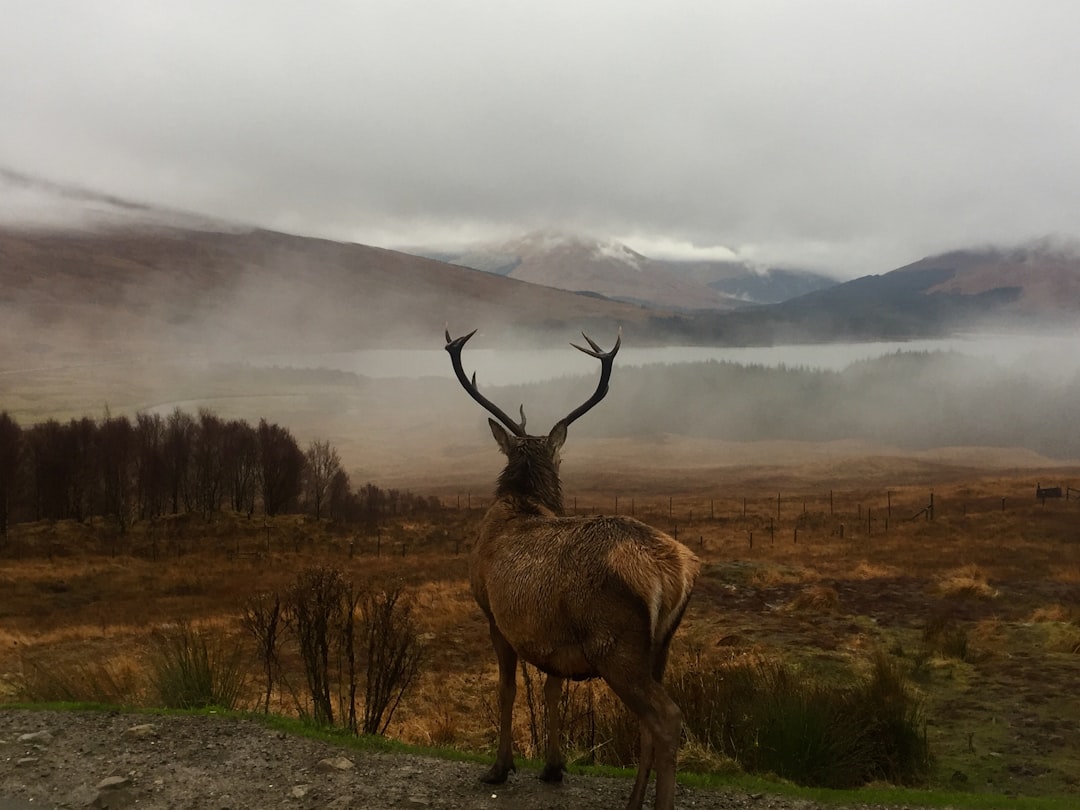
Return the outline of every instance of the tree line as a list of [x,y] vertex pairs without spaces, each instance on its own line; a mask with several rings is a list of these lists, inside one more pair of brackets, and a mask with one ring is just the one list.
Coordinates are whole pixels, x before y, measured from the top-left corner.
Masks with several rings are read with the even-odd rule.
[[376,526],[383,517],[436,507],[439,501],[396,490],[384,490],[370,483],[354,491],[335,448],[326,440],[314,440],[303,450],[286,427],[261,419],[256,427],[244,420],[227,420],[204,408],[194,415],[177,408],[171,414],[139,413],[133,419],[107,414],[98,421],[85,416],[65,423],[52,419],[23,428],[5,411],[0,411],[0,535],[6,535],[10,524],[30,521],[107,519],[123,533],[137,520],[150,520],[172,514],[196,513],[207,517],[227,509],[250,517],[259,511],[268,516],[305,511],[315,517]]

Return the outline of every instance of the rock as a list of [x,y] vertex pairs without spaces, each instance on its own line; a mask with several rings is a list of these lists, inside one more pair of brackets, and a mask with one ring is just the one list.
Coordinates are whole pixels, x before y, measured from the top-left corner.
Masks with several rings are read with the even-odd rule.
[[39,757],[30,756],[26,757],[22,757],[15,761],[18,766],[25,766],[34,764],[39,761]]
[[122,737],[126,739],[138,739],[153,736],[157,737],[157,730],[154,724],[148,723],[146,724],[141,724],[129,727],[122,733]]
[[292,788],[290,792],[290,797],[297,799],[301,799],[305,797],[310,789],[310,785],[297,785]]
[[101,780],[96,786],[99,791],[109,790],[113,790],[128,787],[132,784],[130,777],[118,776],[110,776]]
[[21,743],[28,743],[36,745],[46,745],[52,742],[54,738],[51,732],[47,730],[42,730],[35,732],[22,734],[16,739]]
[[344,771],[353,769],[355,766],[351,760],[343,756],[337,756],[320,760],[316,766],[317,770],[323,772]]

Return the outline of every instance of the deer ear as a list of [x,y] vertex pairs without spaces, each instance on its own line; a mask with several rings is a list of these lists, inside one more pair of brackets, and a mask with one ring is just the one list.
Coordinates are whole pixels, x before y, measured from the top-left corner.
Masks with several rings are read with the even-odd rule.
[[548,437],[548,444],[552,451],[557,451],[561,448],[565,441],[567,436],[567,425],[565,420],[561,420],[553,427]]
[[499,423],[493,419],[488,418],[488,423],[492,433],[498,444],[502,452],[509,457],[513,443],[511,437],[506,429]]

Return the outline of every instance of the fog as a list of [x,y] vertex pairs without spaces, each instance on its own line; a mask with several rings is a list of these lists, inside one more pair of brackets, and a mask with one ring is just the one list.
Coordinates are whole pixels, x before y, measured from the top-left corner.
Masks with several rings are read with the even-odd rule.
[[[714,361],[757,366],[841,371],[854,363],[895,353],[947,351],[975,358],[995,358],[1003,368],[1019,367],[1051,378],[1080,371],[1080,331],[1039,333],[973,333],[941,338],[901,341],[879,341],[737,347],[671,346],[637,348],[622,346],[615,363],[620,369],[655,364],[676,365]],[[334,369],[377,379],[386,378],[452,377],[452,372],[444,350],[440,349],[381,349],[311,354],[267,354],[249,359],[254,365]],[[485,346],[484,334],[479,334],[464,349],[470,367],[485,385],[516,385],[587,373],[597,362],[573,350],[568,340],[559,348],[522,349]],[[593,335],[605,350],[614,344],[614,338]],[[545,344],[559,344],[561,335],[548,332]],[[579,337],[575,342],[585,345]]]
[[1,166],[151,204],[281,230],[385,246],[448,245],[556,226],[620,239],[646,255],[735,256],[755,264],[814,268],[848,277],[886,271],[923,256],[986,241],[1009,244],[1052,232],[1076,235],[1080,169],[1076,147],[1080,122],[1070,101],[1078,71],[1077,6],[1066,1],[1020,4],[998,0],[807,3],[490,2],[285,4],[193,2],[153,6],[131,0],[8,2],[0,32]]
[[[1080,459],[1080,441],[1075,403],[1080,402],[1080,374],[1075,353],[1056,368],[1050,363],[1001,362],[988,355],[978,357],[949,352],[899,352],[853,363],[841,370],[752,365],[714,361],[617,367],[606,400],[573,427],[576,435],[603,438],[668,434],[745,442],[782,440],[822,443],[854,438],[909,449],[970,446],[1019,447],[1056,459]],[[488,395],[506,409],[523,401],[534,429],[541,432],[591,393],[587,377],[496,389]]]

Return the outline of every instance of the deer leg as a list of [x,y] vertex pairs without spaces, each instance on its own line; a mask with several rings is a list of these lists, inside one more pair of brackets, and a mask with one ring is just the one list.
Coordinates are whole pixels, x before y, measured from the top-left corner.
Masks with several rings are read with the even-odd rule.
[[640,810],[643,804],[653,761],[653,747],[652,736],[646,725],[642,721],[639,725],[640,749],[639,763],[634,784],[627,806],[628,810]]
[[642,681],[632,675],[636,671],[650,671],[646,661],[644,666],[637,668],[614,667],[601,674],[615,693],[639,719],[641,730],[641,759],[627,810],[641,810],[650,769],[656,769],[656,810],[674,810],[676,754],[682,723],[681,712],[658,681],[650,677]]
[[496,759],[490,770],[481,777],[482,782],[490,784],[503,784],[509,773],[516,770],[513,758],[512,745],[512,727],[513,707],[516,695],[516,673],[518,656],[491,619],[490,624],[490,633],[499,665],[499,741]]
[[[639,764],[633,789],[627,807],[633,809],[642,807],[644,800],[650,773],[654,763],[654,748],[652,734],[648,724],[641,722],[639,731],[640,739],[640,751]],[[664,643],[654,654],[652,672],[654,680],[661,682],[666,668],[668,653],[668,644]]]
[[543,781],[550,783],[561,783],[565,766],[560,747],[561,739],[561,719],[560,703],[564,679],[553,675],[548,675],[545,680],[544,689],[547,729],[546,763],[540,777]]

